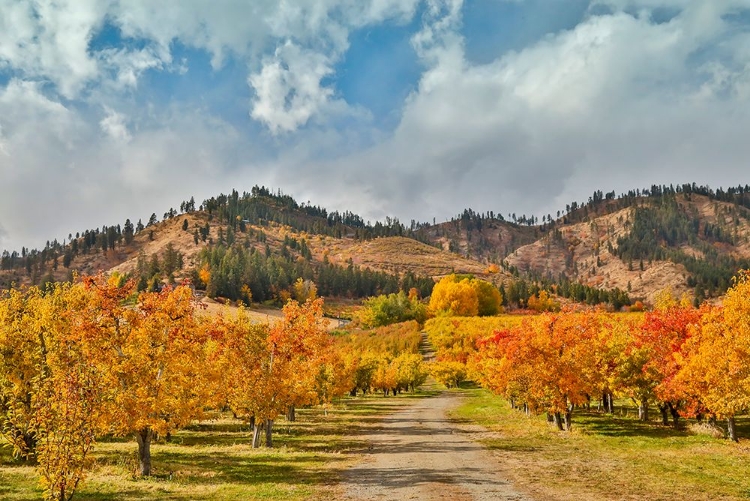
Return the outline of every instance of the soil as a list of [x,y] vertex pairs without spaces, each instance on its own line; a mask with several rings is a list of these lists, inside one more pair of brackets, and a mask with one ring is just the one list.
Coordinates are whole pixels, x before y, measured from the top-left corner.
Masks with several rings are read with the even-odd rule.
[[414,404],[387,417],[367,430],[372,434],[368,436],[369,448],[362,461],[344,472],[342,482],[344,499],[355,500],[502,500],[529,500],[528,496],[520,493],[500,474],[498,460],[488,451],[472,439],[478,430],[457,424],[447,416],[447,412],[460,404],[461,393],[445,391],[434,397],[417,400]]

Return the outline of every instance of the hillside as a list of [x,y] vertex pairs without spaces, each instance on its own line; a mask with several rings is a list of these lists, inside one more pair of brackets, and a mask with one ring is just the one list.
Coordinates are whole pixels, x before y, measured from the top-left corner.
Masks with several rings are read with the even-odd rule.
[[[506,285],[521,278],[554,288],[556,283],[573,282],[600,289],[626,290],[633,299],[651,300],[664,287],[701,299],[721,296],[739,268],[750,267],[750,191],[743,188],[724,191],[685,185],[681,188],[654,187],[621,195],[595,193],[587,204],[570,204],[556,220],[547,215],[540,226],[535,218],[514,217],[512,223],[493,213],[479,214],[469,210],[448,222],[433,225],[412,223],[409,229],[394,218],[371,225],[353,213],[329,213],[320,207],[296,203],[290,196],[255,187],[250,193],[223,195],[206,200],[196,209],[194,201],[183,203],[179,211],[172,210],[159,222],[154,215],[148,225],[111,226],[79,233],[66,243],[51,242],[45,249],[2,254],[0,287],[68,279],[74,271],[87,274],[115,271],[141,278],[144,287],[153,285],[154,276],[166,281],[190,278],[201,287],[200,268],[212,278],[215,293],[236,299],[251,292],[254,301],[283,297],[282,290],[291,291],[296,278],[314,282],[327,294],[353,298],[415,286],[428,294],[430,289],[422,277],[438,278],[454,272],[474,274]],[[487,273],[491,262],[499,265],[493,274]],[[240,293],[243,284],[251,290]]]

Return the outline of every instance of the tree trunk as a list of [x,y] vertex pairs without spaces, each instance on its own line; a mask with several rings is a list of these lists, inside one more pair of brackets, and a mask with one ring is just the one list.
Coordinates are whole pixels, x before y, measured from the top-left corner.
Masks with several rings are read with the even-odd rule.
[[36,454],[37,444],[37,439],[36,432],[23,432],[22,438],[24,450],[19,454],[20,459],[30,464],[36,464],[37,460]]
[[668,404],[669,410],[673,420],[673,424],[674,428],[678,428],[679,426],[679,413],[677,407],[675,407],[671,402],[669,403]]
[[273,420],[269,419],[266,422],[265,432],[266,436],[266,447],[268,448],[272,448],[273,444],[272,443],[272,434]]
[[662,418],[662,423],[665,427],[669,425],[669,421],[667,412],[668,408],[666,404],[662,403],[658,405]]
[[566,410],[565,415],[564,413],[565,430],[567,431],[571,431],[572,425],[572,413],[573,407],[571,404]]
[[564,430],[563,425],[563,423],[561,415],[559,412],[555,412],[553,416],[554,416],[554,422],[558,429],[558,430],[562,431]]
[[735,419],[734,416],[732,416],[727,418],[728,430],[729,439],[735,442],[738,442],[738,439],[736,431]]
[[648,410],[648,404],[647,400],[641,400],[639,404],[638,410],[639,420],[645,422],[649,421]]
[[610,391],[608,394],[608,406],[609,404],[608,412],[613,415],[615,411],[614,406],[614,397],[613,395]]
[[256,419],[253,424],[252,448],[260,448],[260,443],[261,429],[265,427],[265,422],[260,422]]
[[290,405],[287,411],[286,418],[287,421],[291,422],[295,422],[296,420],[296,416],[295,407],[294,405]]
[[546,415],[547,421],[548,423],[552,423],[554,422],[554,418],[552,414],[548,412]]
[[153,432],[149,426],[136,433],[136,438],[138,445],[138,451],[140,474],[142,476],[151,476],[151,454],[150,447],[153,436]]

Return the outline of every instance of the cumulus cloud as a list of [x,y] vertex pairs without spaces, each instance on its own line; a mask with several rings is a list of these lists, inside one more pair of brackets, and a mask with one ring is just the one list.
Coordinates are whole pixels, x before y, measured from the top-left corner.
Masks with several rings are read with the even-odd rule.
[[131,140],[131,136],[127,126],[126,119],[124,115],[109,108],[105,108],[106,115],[99,123],[101,130],[112,139],[120,143],[127,143]]
[[[14,221],[3,220],[8,242],[25,244],[70,229],[71,220],[90,227],[135,216],[133,206],[163,211],[193,194],[199,197],[259,183],[272,184],[298,197],[341,210],[353,209],[372,219],[389,215],[426,220],[447,218],[467,206],[504,213],[552,214],[573,200],[584,201],[594,189],[621,191],[654,183],[696,182],[723,185],[746,183],[744,168],[750,149],[744,133],[750,126],[750,36],[747,32],[747,0],[595,0],[575,27],[550,33],[527,46],[480,64],[467,57],[462,28],[462,0],[329,0],[236,2],[187,0],[168,7],[148,0],[0,2],[0,70],[12,77],[0,90],[0,213],[14,213]],[[336,87],[337,68],[348,52],[351,33],[371,25],[405,23],[420,15],[411,42],[422,72],[407,99],[394,111],[397,125],[384,131],[375,127],[362,110],[347,103]],[[174,56],[177,44],[207,53],[215,71],[232,61],[242,72],[240,84],[247,93],[234,97],[253,127],[230,123],[199,96],[193,101],[164,103],[140,96],[146,75],[162,72],[184,73],[190,62]],[[105,24],[115,27],[127,44],[92,48],[91,42]],[[53,207],[65,207],[66,217],[62,219]]]
[[114,110],[105,110],[105,116],[97,124],[81,113],[50,102],[33,86],[16,83],[0,95],[0,120],[12,119],[14,125],[4,134],[8,155],[0,155],[0,174],[4,182],[0,186],[0,214],[6,215],[0,221],[7,233],[2,243],[16,249],[21,245],[36,246],[48,239],[67,238],[68,233],[109,224],[122,224],[127,217],[135,220],[176,207],[191,195],[201,199],[243,184],[249,179],[265,182],[264,174],[255,170],[254,166],[237,165],[236,159],[257,157],[251,146],[240,140],[234,127],[201,111],[175,106],[139,119],[139,129],[127,129],[128,118]]
[[255,91],[256,96],[253,101],[251,116],[267,125],[272,133],[295,131],[329,104],[334,93],[332,88],[321,84],[322,79],[334,73],[330,60],[323,55],[303,49],[289,41],[285,43],[277,48],[273,56],[264,59],[261,70],[249,77],[248,81]]
[[[306,193],[324,171],[330,174],[325,197],[333,203],[346,199],[352,208],[380,217],[390,214],[427,220],[454,215],[467,206],[504,213],[553,214],[572,200],[585,201],[595,189],[623,191],[656,183],[696,182],[727,186],[747,182],[744,166],[750,147],[740,136],[750,125],[747,87],[750,58],[745,34],[727,26],[726,14],[733,11],[741,2],[725,2],[702,8],[694,2],[629,2],[623,6],[610,1],[613,11],[589,16],[572,29],[553,34],[520,51],[507,53],[488,64],[470,64],[457,29],[461,14],[456,2],[430,2],[423,28],[412,41],[426,68],[417,87],[404,104],[399,124],[389,138],[364,151],[309,167],[292,181],[298,190]],[[678,9],[669,22],[655,22],[649,9],[667,4]]]

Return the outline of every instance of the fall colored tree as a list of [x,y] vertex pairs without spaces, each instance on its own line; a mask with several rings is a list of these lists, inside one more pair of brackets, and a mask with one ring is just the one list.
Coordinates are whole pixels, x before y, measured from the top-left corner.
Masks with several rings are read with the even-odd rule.
[[93,445],[98,415],[100,398],[98,373],[86,358],[80,342],[81,322],[88,298],[80,284],[54,284],[43,293],[37,287],[24,291],[10,290],[0,301],[0,406],[2,410],[2,430],[17,457],[38,460],[37,469],[41,476],[46,500],[66,501],[71,498],[83,477],[89,453]]
[[430,312],[434,315],[441,314],[445,314],[453,316],[474,316],[478,315],[479,307],[479,303],[476,290],[472,285],[469,278],[460,278],[455,275],[450,275],[441,279],[434,287],[430,298],[429,307]]
[[150,446],[156,433],[165,435],[202,415],[203,407],[211,391],[206,382],[204,370],[206,366],[204,339],[196,325],[192,292],[189,287],[164,288],[162,292],[144,292],[139,294],[135,307],[127,307],[123,302],[133,291],[132,281],[120,287],[100,277],[83,279],[86,287],[95,293],[87,323],[83,325],[84,343],[91,361],[101,367],[103,388],[107,397],[103,402],[104,426],[116,435],[134,435],[137,441],[140,475],[151,475],[151,457]]
[[429,304],[429,310],[432,315],[466,316],[486,316],[495,315],[501,312],[502,297],[498,289],[488,282],[471,277],[452,274],[441,279],[433,289]]
[[430,363],[428,367],[429,373],[433,378],[448,388],[458,387],[461,383],[467,379],[467,370],[466,365],[460,362],[452,361],[435,361]]
[[643,369],[649,380],[655,382],[654,391],[664,424],[668,424],[668,411],[672,418],[674,426],[678,426],[680,414],[679,410],[687,404],[687,394],[685,385],[675,377],[684,363],[686,343],[699,323],[703,312],[693,307],[688,300],[679,302],[671,296],[671,292],[666,291],[657,298],[655,311],[646,313],[640,328],[633,333],[633,349],[642,350],[647,359]]
[[226,401],[236,416],[254,424],[253,446],[259,446],[261,431],[265,430],[267,447],[272,445],[271,437],[273,422],[279,414],[286,413],[293,420],[295,406],[317,403],[329,403],[338,391],[347,392],[331,380],[338,363],[330,356],[330,341],[322,314],[322,299],[307,300],[303,305],[291,300],[284,308],[284,319],[271,327],[254,324],[241,308],[231,319],[221,315],[215,322],[211,336],[221,341],[222,386],[226,392]]
[[11,290],[4,294],[0,302],[0,429],[5,439],[13,449],[13,456],[24,459],[34,459],[36,452],[37,434],[34,422],[34,397],[39,390],[40,381],[45,377],[45,333],[39,329],[38,312],[42,310],[43,296],[39,289],[33,288],[25,292]]
[[[497,333],[481,343],[474,367],[483,371],[489,385],[501,394],[522,399],[532,412],[546,412],[553,416],[555,422],[560,429],[570,430],[573,406],[585,404],[595,389],[601,385],[596,370],[596,337],[600,327],[599,319],[592,313],[568,313],[559,315],[545,314],[525,321],[522,326]],[[488,365],[481,360],[488,359],[497,359]]]
[[675,376],[676,383],[685,388],[687,394],[693,396],[700,404],[699,411],[705,409],[715,417],[727,420],[728,434],[731,440],[738,441],[735,416],[750,408],[750,275],[745,270],[736,277],[734,286],[728,291],[721,308],[713,308],[703,316],[693,335],[685,343],[685,360]]
[[67,501],[72,498],[87,468],[100,417],[102,399],[99,368],[87,358],[81,340],[82,315],[90,297],[80,284],[57,284],[46,292],[40,314],[40,326],[45,332],[45,344],[44,374],[34,398],[38,467],[46,499],[52,501]]

